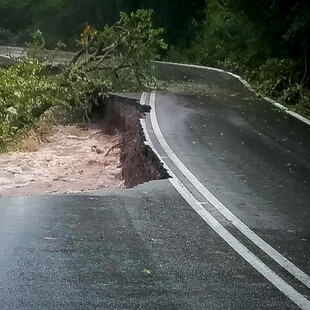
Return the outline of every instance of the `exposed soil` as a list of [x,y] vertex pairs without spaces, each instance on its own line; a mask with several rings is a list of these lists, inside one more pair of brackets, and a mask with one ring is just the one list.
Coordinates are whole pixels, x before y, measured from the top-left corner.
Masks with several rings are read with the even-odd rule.
[[51,134],[48,138],[49,142],[40,145],[38,151],[26,152],[16,152],[9,154],[4,154],[0,156],[0,196],[13,196],[59,193],[68,193],[108,188],[120,188],[124,187],[124,182],[121,177],[120,156],[120,149],[115,148],[108,156],[104,156],[110,148],[120,142],[120,136],[116,134],[114,135],[105,135],[97,123],[87,130],[80,129],[74,126],[57,126],[53,128]]
[[139,118],[144,115],[137,101],[113,96],[105,105],[106,118],[84,129],[73,126],[55,126],[42,142],[32,136],[24,141],[25,152],[16,152],[0,155],[0,196],[23,196],[45,194],[71,193],[98,190],[131,187],[148,181],[169,177],[150,149],[143,144],[143,137],[140,127]]
[[157,157],[150,148],[144,144],[144,138],[139,119],[145,116],[143,115],[150,110],[150,106],[142,106],[135,100],[113,95],[107,105],[106,120],[107,128],[115,128],[119,130],[122,136],[121,145],[121,150],[122,176],[126,187],[132,187],[153,180],[164,179],[170,177]]

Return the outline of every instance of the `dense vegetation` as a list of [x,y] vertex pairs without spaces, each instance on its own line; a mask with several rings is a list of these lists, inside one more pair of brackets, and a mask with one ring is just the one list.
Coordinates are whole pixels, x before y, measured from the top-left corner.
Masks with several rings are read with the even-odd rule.
[[[309,63],[310,39],[310,2],[302,0],[182,0],[160,1],[154,0],[0,0],[0,45],[25,45],[34,51],[33,58],[9,68],[0,70],[0,114],[2,121],[0,125],[0,134],[4,143],[17,133],[23,125],[32,124],[35,118],[51,105],[65,106],[69,109],[88,109],[90,102],[110,91],[140,88],[153,82],[152,69],[148,61],[155,58],[157,47],[166,47],[160,37],[162,31],[153,28],[149,11],[139,11],[135,14],[121,14],[121,20],[117,22],[120,11],[129,12],[139,9],[153,9],[155,26],[164,28],[164,39],[169,45],[168,51],[161,51],[161,57],[174,61],[195,63],[223,68],[240,74],[250,81],[259,92],[274,97],[310,118],[310,86]],[[68,67],[60,74],[50,74],[46,61],[46,49],[65,49],[77,52],[76,56]],[[77,40],[77,34],[81,33],[87,23],[91,26],[91,42]]]
[[205,17],[197,35],[185,46],[176,46],[169,49],[169,60],[196,63],[223,68],[240,74],[250,81],[259,92],[274,97],[310,118],[310,77],[309,73],[310,31],[310,2],[301,0],[258,0],[254,1],[236,0],[207,0],[205,10]]
[[69,48],[75,48],[75,44],[76,34],[81,32],[87,22],[92,26],[98,29],[103,28],[106,24],[111,25],[117,21],[121,11],[129,13],[141,9],[152,9],[154,12],[154,19],[156,26],[165,30],[165,38],[167,42],[176,45],[185,44],[190,41],[194,30],[197,28],[203,17],[204,0],[183,0],[181,4],[179,0],[162,1],[154,0],[71,0],[0,0],[0,45],[8,42],[12,44],[22,44],[30,39],[30,34],[39,29],[45,34],[48,48],[55,46],[58,40],[62,40]]
[[51,59],[56,52],[45,50],[45,40],[41,31],[37,31],[33,34],[32,42],[27,44],[29,57],[7,68],[0,69],[0,148],[4,149],[13,138],[27,126],[31,126],[48,110],[55,109],[75,116],[79,115],[87,119],[92,106],[103,100],[109,92],[139,90],[153,86],[155,82],[151,60],[156,59],[157,51],[161,48],[167,48],[161,37],[162,29],[153,28],[152,19],[152,11],[146,10],[139,10],[132,14],[121,13],[120,20],[111,26],[107,26],[100,30],[88,27],[79,40],[80,49],[74,54],[70,62],[66,66],[62,63],[57,65],[57,73],[53,73],[55,68],[51,67]]

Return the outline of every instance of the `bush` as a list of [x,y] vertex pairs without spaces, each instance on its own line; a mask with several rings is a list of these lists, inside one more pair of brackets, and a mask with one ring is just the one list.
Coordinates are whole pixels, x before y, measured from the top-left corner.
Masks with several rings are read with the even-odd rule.
[[250,71],[251,72],[247,74],[249,79],[255,82],[255,85],[258,90],[263,92],[268,93],[274,97],[280,97],[283,91],[288,88],[291,82],[290,80],[290,76],[293,69],[293,65],[289,59],[284,59],[272,58],[266,60],[258,69]]
[[170,46],[166,56],[166,59],[172,62],[183,63],[189,63],[189,61],[187,57],[183,52],[183,51],[178,48],[174,47],[175,46]]
[[227,70],[231,64],[235,67],[241,60],[245,63],[253,62],[260,50],[255,50],[253,44],[257,35],[254,26],[243,12],[236,12],[230,9],[226,0],[209,0],[205,10],[205,19],[202,28],[197,36],[190,45],[189,49],[185,49],[183,52],[191,62],[198,63],[210,66],[221,66],[225,65]]
[[[0,69],[0,149],[4,149],[11,140],[27,126],[32,126],[43,113],[51,107],[59,107],[64,110],[70,111],[72,115],[82,115],[87,117],[92,105],[107,96],[110,92],[139,90],[149,88],[156,83],[154,75],[154,65],[149,61],[156,59],[158,49],[167,47],[161,38],[162,29],[154,29],[152,22],[152,11],[144,10],[139,10],[132,14],[121,13],[120,20],[114,26],[106,27],[101,31],[93,29],[87,33],[87,41],[82,35],[81,48],[74,56],[68,66],[63,65],[63,71],[56,74],[50,74],[49,69],[50,65],[49,52],[45,50],[45,41],[42,32],[36,31],[33,35],[33,42],[28,44],[28,59],[20,62],[6,69]],[[47,57],[43,57],[46,53]]]
[[25,127],[32,125],[40,115],[57,101],[53,96],[53,89],[56,90],[56,85],[51,84],[47,79],[45,74],[46,68],[44,64],[33,60],[25,60],[27,61],[22,61],[6,69],[0,69],[0,149],[3,149],[14,137],[18,133]]

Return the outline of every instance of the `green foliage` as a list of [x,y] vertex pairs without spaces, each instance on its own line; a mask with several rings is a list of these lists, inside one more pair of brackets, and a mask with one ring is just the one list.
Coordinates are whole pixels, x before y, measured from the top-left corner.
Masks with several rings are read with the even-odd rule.
[[67,45],[61,40],[59,40],[56,45],[56,48],[59,50],[66,50],[67,49]]
[[266,60],[266,62],[254,70],[249,70],[246,76],[248,80],[252,81],[253,85],[260,93],[276,98],[286,105],[295,106],[293,109],[300,112],[308,117],[310,116],[309,100],[310,96],[310,92],[308,88],[303,88],[300,82],[299,75],[293,74],[295,69],[293,61],[289,59],[283,59],[271,58]]
[[254,70],[252,70],[248,76],[249,79],[256,81],[256,88],[260,91],[271,94],[274,97],[280,97],[283,90],[287,88],[291,84],[290,78],[290,74],[293,70],[293,66],[292,62],[288,59],[283,59],[271,58],[266,60],[266,62]]
[[11,7],[17,8],[21,8],[25,7],[28,3],[28,1],[24,0],[0,0],[0,8]]
[[42,32],[43,31],[37,30],[31,34],[32,40],[32,42],[30,43],[26,43],[26,47],[28,48],[43,49],[45,46],[45,39]]
[[244,0],[208,0],[206,5],[204,22],[199,32],[187,48],[171,47],[167,55],[169,60],[195,63],[217,67],[240,74],[250,81],[260,93],[276,98],[286,105],[303,105],[302,110],[310,110],[310,102],[306,103],[307,94],[310,87],[310,80],[308,66],[309,61],[308,57],[310,45],[310,4],[302,1],[289,0],[284,3],[279,0],[269,1],[259,1],[250,4]]
[[75,47],[76,30],[81,28],[87,22],[94,27],[101,30],[105,25],[111,25],[117,21],[121,11],[128,12],[136,11],[138,9],[153,9],[155,13],[155,24],[166,29],[164,36],[167,42],[180,45],[185,46],[199,28],[203,15],[203,9],[205,4],[205,0],[183,0],[181,6],[179,0],[172,0],[165,2],[154,0],[74,0],[0,0],[0,13],[1,27],[10,31],[16,39],[18,45],[30,40],[29,36],[35,29],[39,29],[43,31],[46,37],[46,44],[48,48],[53,48],[59,39],[63,40],[70,49]]
[[188,63],[190,62],[187,56],[182,50],[183,49],[178,48],[174,46],[169,46],[169,48],[166,57],[169,60],[173,62],[180,63]]
[[131,14],[121,13],[119,21],[112,26],[106,26],[102,31],[92,30],[87,41],[82,38],[83,47],[72,60],[71,64],[65,75],[65,82],[74,89],[79,89],[86,96],[80,101],[84,104],[92,98],[115,90],[122,91],[141,89],[149,87],[155,84],[154,69],[150,60],[156,60],[158,49],[163,49],[167,47],[161,37],[163,29],[154,29],[152,22],[152,10],[139,10]]
[[[47,109],[57,107],[67,112],[76,118],[77,115],[87,117],[92,105],[102,101],[110,92],[139,90],[154,86],[156,82],[153,72],[154,68],[150,60],[156,59],[158,50],[167,47],[161,37],[163,29],[154,29],[152,22],[152,10],[139,10],[131,14],[121,13],[119,21],[112,26],[106,26],[102,31],[92,30],[87,34],[87,40],[82,41],[82,47],[74,56],[69,64],[64,66],[63,71],[57,74],[49,73],[50,61],[50,54],[44,48],[44,38],[42,32],[36,31],[33,35],[33,42],[29,44],[28,59],[20,62],[6,69],[0,69],[0,149],[4,149],[9,142],[25,127],[32,126]],[[41,50],[49,55],[42,60],[38,55]]]
[[205,12],[206,17],[202,29],[192,43],[190,49],[185,50],[185,55],[192,61],[197,63],[215,66],[225,67],[225,69],[238,68],[234,71],[239,71],[238,64],[241,58],[244,66],[249,65],[255,66],[260,57],[261,49],[257,46],[256,42],[258,35],[254,26],[242,11],[235,12],[229,8],[229,1],[225,0],[208,0]]
[[22,61],[6,69],[0,69],[0,149],[3,149],[14,137],[19,132],[25,127],[28,126],[33,125],[37,117],[38,117],[49,107],[53,105],[57,102],[57,99],[53,98],[53,93],[57,90],[57,85],[49,83],[45,74],[46,70],[45,65],[37,61],[28,60],[26,61]]
[[27,53],[28,57],[34,58],[42,61],[47,59],[48,58],[48,54],[46,50],[45,49],[45,38],[41,30],[36,30],[31,34],[32,40],[31,42],[27,42],[25,45],[27,49]]

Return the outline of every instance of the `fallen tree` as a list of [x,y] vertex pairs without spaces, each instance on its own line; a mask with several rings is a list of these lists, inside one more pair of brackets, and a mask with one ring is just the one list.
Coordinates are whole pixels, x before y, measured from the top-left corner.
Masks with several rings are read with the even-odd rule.
[[44,47],[45,41],[38,35],[34,36],[35,41],[29,47],[29,57],[6,69],[0,69],[0,148],[4,149],[24,128],[35,124],[39,117],[52,107],[56,107],[68,112],[68,115],[81,116],[87,119],[92,105],[99,103],[112,92],[134,91],[147,89],[156,86],[156,81],[154,75],[154,66],[151,61],[156,59],[158,50],[167,47],[161,38],[162,29],[154,29],[152,22],[152,10],[139,10],[131,14],[121,13],[120,20],[111,26],[107,26],[102,30],[91,29],[88,25],[78,41],[80,48],[74,55],[69,63],[63,66],[55,74],[48,62],[51,53],[46,51]]

